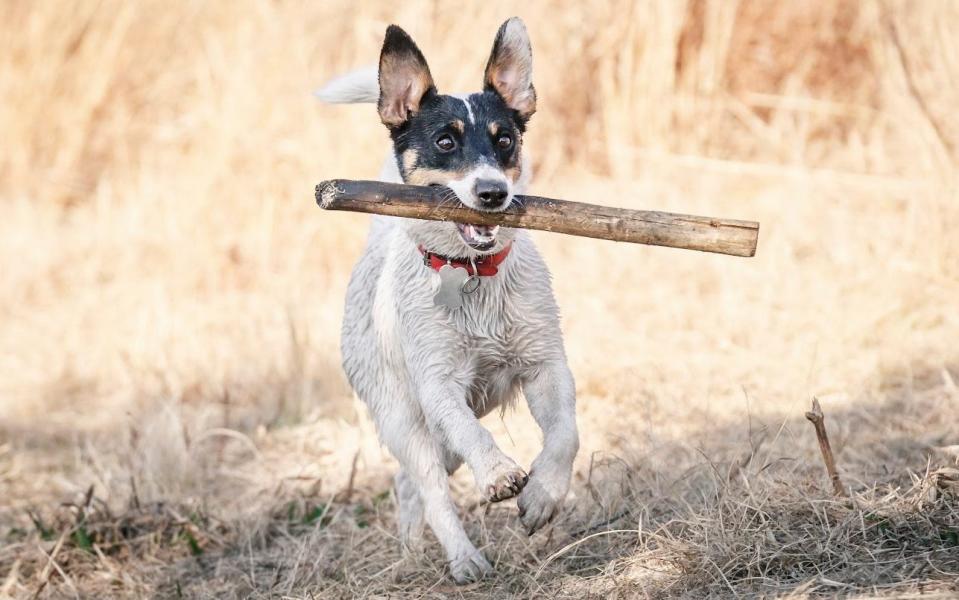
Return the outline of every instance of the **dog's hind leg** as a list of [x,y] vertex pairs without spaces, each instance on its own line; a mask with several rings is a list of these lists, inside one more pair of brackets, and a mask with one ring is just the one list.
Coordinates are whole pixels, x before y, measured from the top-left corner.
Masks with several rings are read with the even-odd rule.
[[397,521],[400,540],[406,550],[412,549],[417,550],[421,548],[425,521],[423,504],[418,487],[402,468],[394,477],[394,490],[398,506],[398,512]]
[[407,532],[412,535],[417,525],[417,517],[421,517],[428,524],[447,554],[452,576],[460,584],[480,579],[492,569],[491,565],[469,539],[460,520],[449,492],[448,479],[448,468],[457,466],[458,459],[447,459],[444,450],[438,445],[421,419],[412,413],[411,408],[397,401],[387,417],[379,422],[382,438],[402,466],[402,472],[397,478],[397,487],[404,487],[400,493],[406,496],[411,488],[418,493],[420,503],[407,502],[408,511],[403,505],[404,498],[400,497],[400,527],[409,526]]
[[[425,521],[423,503],[417,486],[405,471],[401,469],[394,477],[394,491],[398,506],[398,527],[400,539],[405,549],[421,549]],[[448,474],[452,475],[462,464],[463,460],[447,451],[444,455],[444,462]]]
[[464,460],[447,449],[444,452],[444,462],[448,475],[453,475],[463,464]]

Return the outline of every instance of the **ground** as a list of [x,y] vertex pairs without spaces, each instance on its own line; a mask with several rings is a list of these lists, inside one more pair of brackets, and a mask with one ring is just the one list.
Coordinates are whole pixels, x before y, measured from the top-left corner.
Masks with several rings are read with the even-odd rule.
[[[423,555],[403,555],[396,539],[391,479],[395,466],[339,369],[338,335],[349,271],[363,246],[367,217],[322,212],[312,203],[312,186],[324,177],[372,177],[386,143],[372,107],[322,108],[303,90],[373,54],[386,22],[411,23],[439,82],[467,86],[478,74],[503,12],[491,4],[465,18],[442,5],[412,2],[400,14],[385,5],[356,12],[292,3],[168,8],[169,4],[79,3],[72,14],[17,1],[0,8],[10,52],[0,52],[0,81],[11,82],[0,125],[17,142],[0,159],[0,453],[0,598],[715,597],[956,596],[959,588],[959,175],[951,120],[954,43],[950,31],[959,14],[950,4],[916,11],[901,3],[812,3],[808,13],[767,3],[652,2],[583,12],[528,11],[541,107],[527,138],[537,169],[534,193],[573,200],[760,221],[757,257],[740,258],[535,233],[552,273],[577,394],[582,443],[566,508],[552,526],[527,538],[512,503],[485,504],[465,469],[454,477],[454,493],[469,531],[496,567],[489,579],[465,587],[453,586],[432,536]],[[506,453],[528,467],[541,440],[523,403],[484,420]],[[834,494],[807,411],[819,399],[847,498]],[[466,57],[441,52],[446,39],[481,39]],[[359,32],[339,47],[328,41],[338,30]]]

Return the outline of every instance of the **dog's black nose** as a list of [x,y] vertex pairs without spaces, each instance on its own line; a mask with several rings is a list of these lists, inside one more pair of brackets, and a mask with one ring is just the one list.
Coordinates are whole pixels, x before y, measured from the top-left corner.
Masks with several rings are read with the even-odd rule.
[[502,205],[508,194],[508,190],[505,182],[494,180],[481,180],[476,181],[474,188],[474,193],[484,208],[497,208]]

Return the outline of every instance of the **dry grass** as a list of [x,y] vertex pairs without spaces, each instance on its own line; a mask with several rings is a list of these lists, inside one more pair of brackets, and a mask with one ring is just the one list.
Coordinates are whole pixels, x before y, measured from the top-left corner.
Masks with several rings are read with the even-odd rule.
[[[553,271],[578,392],[583,443],[568,509],[552,528],[527,540],[510,506],[484,506],[462,473],[454,485],[470,530],[497,565],[490,581],[455,589],[444,576],[435,543],[427,556],[402,556],[393,535],[392,466],[340,374],[337,339],[347,275],[364,239],[365,217],[320,214],[310,201],[313,183],[328,177],[368,177],[377,171],[386,137],[369,107],[321,108],[308,92],[332,74],[373,61],[386,23],[401,22],[421,43],[444,90],[475,88],[495,27],[514,10],[506,2],[384,4],[261,2],[202,3],[9,1],[0,4],[0,253],[0,597],[515,597],[955,594],[959,588],[959,419],[959,126],[952,113],[959,102],[959,5],[949,0],[808,2],[665,0],[573,6],[532,3],[521,12],[533,35],[540,105],[529,136],[540,194],[762,221],[759,256],[747,260],[536,234]],[[851,500],[833,499],[804,410],[819,395]],[[539,437],[523,409],[506,421],[488,422],[505,450],[528,465]]]

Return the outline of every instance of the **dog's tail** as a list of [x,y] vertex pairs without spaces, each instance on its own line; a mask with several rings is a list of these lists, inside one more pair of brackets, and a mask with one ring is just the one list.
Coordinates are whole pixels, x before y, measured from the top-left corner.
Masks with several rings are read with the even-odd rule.
[[377,103],[379,95],[378,70],[376,66],[371,66],[346,73],[331,80],[322,87],[314,92],[315,96],[324,102],[334,104],[367,103]]

